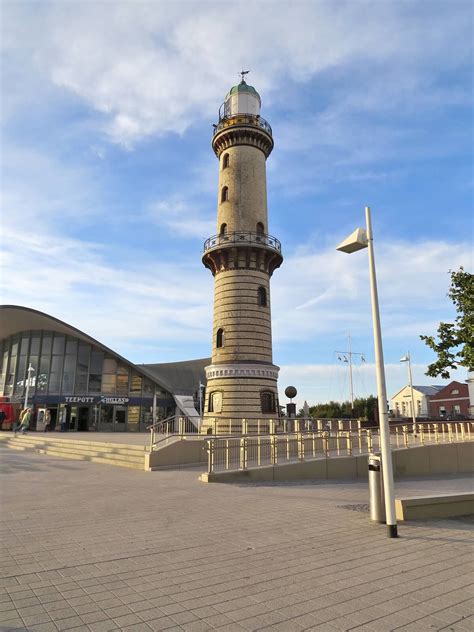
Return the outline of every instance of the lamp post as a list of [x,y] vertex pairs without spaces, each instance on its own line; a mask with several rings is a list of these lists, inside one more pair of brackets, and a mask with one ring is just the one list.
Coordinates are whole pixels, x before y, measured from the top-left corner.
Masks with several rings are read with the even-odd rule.
[[414,394],[413,389],[413,385],[411,365],[411,360],[409,350],[407,354],[400,359],[400,362],[407,362],[408,372],[408,376],[411,398],[412,418],[413,424],[413,434],[417,433],[416,432],[416,416]]
[[25,394],[24,408],[26,409],[28,404],[29,390],[30,381],[31,377],[31,373],[35,371],[34,367],[33,367],[30,362],[28,369],[27,370],[27,378]]
[[386,386],[383,353],[375,263],[370,208],[365,206],[366,229],[358,228],[338,246],[336,249],[349,254],[368,247],[371,301],[376,369],[381,454],[387,530],[387,534],[391,538],[398,537],[395,508],[394,485],[388,416]]
[[201,382],[200,380],[199,382],[199,391],[198,389],[199,397],[199,412],[201,420],[201,424],[202,422],[203,408],[202,396],[203,390],[205,387]]

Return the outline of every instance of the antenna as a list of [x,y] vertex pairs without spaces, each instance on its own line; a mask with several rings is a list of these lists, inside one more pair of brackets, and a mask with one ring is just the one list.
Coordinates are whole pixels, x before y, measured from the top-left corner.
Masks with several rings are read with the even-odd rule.
[[349,351],[335,351],[336,354],[338,354],[338,360],[349,364],[350,385],[351,395],[351,405],[352,415],[354,412],[354,397],[353,386],[352,363],[352,356],[360,356],[361,362],[366,362],[364,354],[352,351],[352,344],[350,333],[348,336],[348,341]]
[[245,75],[249,74],[250,71],[249,70],[245,71],[243,70],[239,73],[241,76],[241,82],[245,82]]

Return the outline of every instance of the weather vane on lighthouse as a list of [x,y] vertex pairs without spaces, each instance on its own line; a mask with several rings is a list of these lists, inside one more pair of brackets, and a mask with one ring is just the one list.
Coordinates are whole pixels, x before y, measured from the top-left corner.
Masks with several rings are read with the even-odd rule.
[[245,71],[243,70],[239,73],[241,76],[241,81],[244,82],[245,82],[245,75],[249,74],[250,71],[249,70]]

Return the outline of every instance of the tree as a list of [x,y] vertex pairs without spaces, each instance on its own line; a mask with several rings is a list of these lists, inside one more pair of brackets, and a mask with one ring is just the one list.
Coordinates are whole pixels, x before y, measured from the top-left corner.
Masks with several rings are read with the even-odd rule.
[[465,367],[470,371],[474,371],[474,275],[464,271],[464,267],[460,267],[459,271],[450,271],[451,277],[451,284],[448,295],[455,307],[457,315],[452,323],[441,322],[437,330],[438,341],[432,336],[419,336],[437,355],[438,359],[428,366],[426,374],[432,377],[440,376],[445,379],[449,379],[451,370],[455,370],[460,366]]
[[[352,417],[366,419],[373,422],[375,418],[375,410],[377,406],[377,398],[372,395],[366,398],[358,398],[354,400],[354,413],[352,414],[351,402],[347,401],[341,403],[333,401],[315,405],[310,407],[310,415],[314,418],[350,418]],[[300,409],[298,416],[304,416],[304,410]]]

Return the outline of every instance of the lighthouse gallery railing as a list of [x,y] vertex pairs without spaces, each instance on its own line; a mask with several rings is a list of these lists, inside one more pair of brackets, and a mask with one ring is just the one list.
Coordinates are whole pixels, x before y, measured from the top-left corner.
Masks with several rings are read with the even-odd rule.
[[281,242],[276,238],[270,235],[254,232],[244,232],[234,232],[218,234],[209,238],[205,241],[203,251],[205,252],[218,246],[232,244],[252,244],[266,246],[271,248],[280,253],[281,253]]

